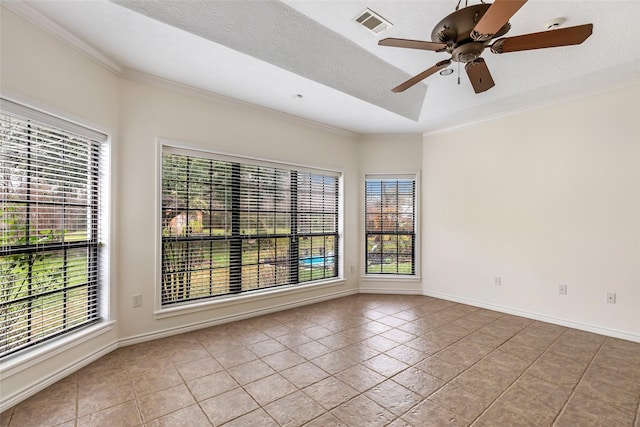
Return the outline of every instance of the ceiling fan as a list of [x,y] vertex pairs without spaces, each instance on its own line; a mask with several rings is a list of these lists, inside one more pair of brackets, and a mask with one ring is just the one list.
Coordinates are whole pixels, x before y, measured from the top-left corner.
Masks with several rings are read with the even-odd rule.
[[454,62],[464,63],[466,71],[475,92],[480,93],[492,88],[495,84],[484,60],[481,55],[486,47],[495,54],[580,44],[592,34],[593,24],[588,24],[498,39],[492,42],[492,40],[505,34],[512,28],[508,21],[528,0],[496,0],[491,4],[482,3],[458,9],[440,21],[434,28],[431,35],[432,41],[425,41],[394,38],[386,38],[379,41],[379,45],[450,53],[451,58],[438,62],[430,68],[392,89],[393,92],[402,92]]

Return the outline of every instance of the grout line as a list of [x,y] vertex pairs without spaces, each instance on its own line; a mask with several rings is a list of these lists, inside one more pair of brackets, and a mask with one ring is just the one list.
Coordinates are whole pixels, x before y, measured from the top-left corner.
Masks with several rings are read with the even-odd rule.
[[576,383],[572,388],[571,392],[561,408],[556,415],[552,421],[551,425],[555,424],[558,418],[564,411],[569,401],[575,394],[576,390],[578,386],[582,381],[586,372],[593,363],[598,353],[600,352],[606,341],[606,337],[600,344],[589,361],[589,362],[583,371],[579,379]]

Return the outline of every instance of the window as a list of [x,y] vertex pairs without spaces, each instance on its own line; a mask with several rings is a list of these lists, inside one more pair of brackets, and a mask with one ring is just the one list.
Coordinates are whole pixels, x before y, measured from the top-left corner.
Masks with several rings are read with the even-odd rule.
[[338,277],[338,239],[339,174],[333,172],[312,170],[175,148],[164,145],[162,152],[162,221],[161,304],[165,306],[181,302]]
[[415,229],[416,183],[415,175],[401,176],[376,176],[370,175],[365,178],[365,213],[366,257],[366,274],[375,274],[415,275],[416,239]]
[[101,153],[107,138],[102,134],[2,99],[0,114],[0,356],[4,356],[90,324],[99,320],[100,251]]

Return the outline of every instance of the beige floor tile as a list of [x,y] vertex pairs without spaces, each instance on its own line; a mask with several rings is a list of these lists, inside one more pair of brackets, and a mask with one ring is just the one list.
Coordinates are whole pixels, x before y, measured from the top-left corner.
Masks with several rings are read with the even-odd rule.
[[221,425],[234,419],[251,412],[259,408],[259,406],[251,396],[241,388],[237,388],[201,402],[200,406],[213,425]]
[[578,392],[572,395],[567,404],[560,414],[554,425],[559,427],[566,426],[586,426],[590,425],[607,426],[632,426],[636,413],[618,407]]
[[12,416],[10,426],[40,426],[42,427],[55,426],[62,423],[74,420],[76,412],[76,404],[75,400],[56,400],[52,399],[50,400],[42,401],[36,406],[31,405],[32,402],[24,402],[16,406]]
[[335,351],[311,360],[311,362],[315,365],[321,368],[330,374],[335,374],[345,369],[355,365],[356,363],[355,361],[345,356],[338,352]]
[[234,350],[217,354],[213,357],[226,369],[228,369],[248,362],[257,359],[257,356],[253,353],[245,348],[239,348]]
[[426,354],[418,350],[412,348],[405,345],[400,345],[389,350],[384,353],[385,354],[403,362],[409,365],[414,365],[422,360],[428,356]]
[[138,397],[153,393],[162,390],[178,385],[183,384],[183,380],[176,369],[172,367],[168,367],[164,372],[154,372],[140,377],[134,378],[132,380],[133,387]]
[[365,392],[365,397],[366,396],[390,412],[398,416],[402,414],[422,400],[422,396],[391,380],[388,380],[380,384]]
[[329,376],[329,373],[321,369],[311,362],[306,362],[279,372],[279,373],[297,387],[301,389],[319,381]]
[[455,351],[453,355],[445,355],[442,353],[437,354],[422,361],[415,365],[415,367],[431,375],[439,378],[445,381],[448,381],[455,377],[474,363],[470,361],[464,361],[460,359],[456,359]]
[[497,395],[482,393],[478,393],[472,389],[466,389],[451,383],[441,388],[429,397],[428,400],[435,403],[440,407],[456,415],[462,419],[471,422],[489,407]]
[[0,427],[6,427],[8,426],[12,416],[13,412],[13,408],[11,408],[1,413],[0,414]]
[[349,427],[329,413],[326,413],[315,419],[305,424],[304,423],[304,427]]
[[365,426],[383,424],[391,427],[432,425],[517,426],[523,425],[628,426],[640,427],[640,344],[428,297],[359,294],[117,349],[0,415],[0,427],[47,426],[66,427],[136,425],[145,422],[147,426],[205,426],[224,423],[228,426]]
[[523,376],[496,401],[494,405],[508,410],[540,425],[551,425],[553,421],[567,401],[571,392],[570,388],[559,387],[559,386],[531,376]]
[[244,386],[245,390],[262,406],[294,392],[298,389],[280,374],[274,374],[251,383]]
[[[511,409],[501,405],[493,405],[477,419],[473,424],[474,427],[488,427],[507,426],[530,427],[540,427],[540,425],[518,413],[511,411]],[[577,427],[578,425],[573,426]]]
[[388,378],[408,368],[408,365],[400,361],[385,354],[379,354],[361,364],[371,369]]
[[347,385],[335,377],[329,377],[303,389],[302,391],[327,410],[329,410],[350,399],[359,394],[358,391]]
[[263,357],[285,350],[286,348],[284,345],[274,339],[270,338],[267,340],[252,344],[247,345],[247,348],[253,353],[262,358]]
[[262,358],[262,360],[268,364],[277,371],[281,371],[300,364],[306,361],[303,357],[289,349],[282,351]]
[[335,332],[322,326],[317,325],[303,330],[302,329],[301,333],[315,340],[331,335]]
[[545,353],[528,368],[525,372],[526,373],[555,384],[562,386],[573,387],[577,384],[587,367],[586,363],[565,357],[551,354]]
[[[264,408],[268,414],[276,420],[281,427],[288,427],[299,426],[319,416],[324,413],[324,409],[312,399],[301,391],[297,391],[265,406]],[[290,409],[295,407],[295,412]]]
[[227,371],[240,385],[244,385],[262,378],[266,377],[275,373],[275,371],[268,365],[260,360],[253,360],[253,361],[237,366],[228,369]]
[[362,343],[380,352],[383,352],[392,349],[400,344],[390,339],[385,338],[381,335],[377,335],[370,338],[363,340]]
[[239,417],[229,422],[224,424],[224,427],[278,427],[278,424],[274,421],[272,417],[267,414],[263,409],[260,408]]
[[135,400],[132,400],[85,416],[78,419],[77,422],[77,427],[119,427],[138,426],[143,422]]
[[208,419],[199,406],[200,405],[192,405],[167,415],[155,419],[150,422],[146,423],[146,427],[205,427],[211,425]]
[[339,379],[346,384],[360,392],[363,392],[384,381],[385,377],[370,369],[362,365],[355,365],[335,375]]
[[79,395],[77,406],[78,415],[79,417],[129,401],[135,398],[135,392],[131,384],[127,384],[122,386],[112,387],[106,385],[102,388],[91,390],[90,392],[84,393]]
[[190,390],[194,397],[198,402],[239,387],[239,384],[226,372],[222,371],[204,377],[198,378],[187,383]]
[[293,332],[288,334],[280,336],[275,338],[280,343],[289,348],[295,347],[313,341],[313,339],[305,335],[300,332]]
[[391,378],[391,379],[402,385],[408,389],[424,397],[427,397],[444,385],[446,381],[431,375],[419,369],[412,367]]
[[[469,423],[447,410],[428,400],[424,400],[404,414],[401,419],[405,424],[398,423],[398,425],[419,426],[468,426]],[[502,424],[506,426],[508,424]]]
[[347,425],[352,426],[370,426],[368,427],[383,426],[389,424],[395,417],[393,414],[382,407],[375,402],[363,395],[360,395],[344,403],[331,411],[331,414]]
[[207,357],[198,360],[178,363],[174,364],[174,365],[182,377],[186,381],[190,381],[194,379],[206,376],[210,374],[218,372],[224,369],[212,356],[208,355]]
[[193,398],[186,386],[181,385],[164,390],[139,398],[138,402],[143,421],[147,422],[189,406],[195,403]]
[[354,361],[354,362],[361,363],[381,353],[363,344],[358,343],[340,349],[339,352],[342,355]]
[[312,341],[298,346],[292,347],[292,350],[299,354],[306,359],[310,360],[331,352],[333,350],[328,347],[316,341]]

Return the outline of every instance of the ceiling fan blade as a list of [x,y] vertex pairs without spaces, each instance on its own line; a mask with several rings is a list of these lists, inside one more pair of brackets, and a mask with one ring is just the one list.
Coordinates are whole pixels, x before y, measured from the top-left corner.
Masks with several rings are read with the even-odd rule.
[[526,2],[528,0],[495,0],[479,21],[471,32],[470,37],[476,41],[483,41],[490,40],[509,20]]
[[465,69],[472,85],[474,89],[475,93],[481,93],[495,86],[494,82],[487,66],[483,58],[479,58],[474,61],[470,62],[465,65]]
[[552,30],[499,39],[491,46],[491,51],[495,53],[502,53],[537,49],[573,45],[581,44],[592,34],[593,24],[583,25]]
[[447,67],[451,63],[450,59],[439,62],[435,65],[410,79],[396,87],[392,89],[392,92],[398,93],[406,90],[411,87],[443,68]]
[[377,45],[396,47],[417,49],[435,51],[444,51],[447,46],[445,43],[414,40],[394,38],[386,38],[379,41]]

